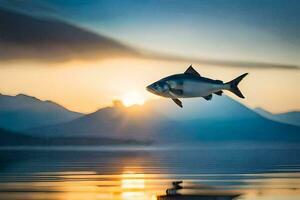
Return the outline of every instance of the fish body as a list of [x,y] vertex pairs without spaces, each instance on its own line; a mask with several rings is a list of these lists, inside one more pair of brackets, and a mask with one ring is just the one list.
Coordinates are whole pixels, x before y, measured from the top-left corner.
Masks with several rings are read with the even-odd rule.
[[171,98],[176,104],[182,107],[182,104],[179,98],[187,98],[202,97],[208,100],[212,100],[212,94],[216,94],[221,96],[224,90],[228,90],[232,92],[242,98],[245,98],[237,86],[238,84],[248,73],[246,73],[229,82],[225,83],[223,81],[210,79],[202,76],[191,66],[182,74],[177,74],[166,77],[149,85],[146,89],[153,94],[167,98]]

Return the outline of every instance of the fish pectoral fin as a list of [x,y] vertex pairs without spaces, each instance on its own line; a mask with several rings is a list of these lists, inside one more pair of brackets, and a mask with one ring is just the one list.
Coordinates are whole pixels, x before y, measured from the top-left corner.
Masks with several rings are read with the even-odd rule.
[[198,76],[202,77],[201,76],[192,66],[191,64],[188,69],[184,72],[184,74],[188,74]]
[[220,91],[213,93],[217,95],[222,96],[223,91],[221,89]]
[[212,99],[212,94],[211,94],[207,96],[202,97],[208,101]]
[[178,106],[182,108],[183,107],[182,103],[179,99],[175,98],[172,98],[172,99]]
[[183,90],[181,89],[174,89],[170,88],[169,90],[171,90],[169,91],[176,95],[182,95],[183,94]]

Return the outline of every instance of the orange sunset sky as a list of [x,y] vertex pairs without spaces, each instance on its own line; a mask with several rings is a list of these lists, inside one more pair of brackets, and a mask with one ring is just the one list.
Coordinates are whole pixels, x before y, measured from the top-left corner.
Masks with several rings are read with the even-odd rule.
[[298,3],[293,1],[288,4],[283,1],[276,1],[270,6],[267,1],[259,3],[251,2],[240,4],[225,5],[217,1],[175,1],[171,2],[165,1],[158,4],[150,0],[146,7],[142,3],[129,1],[112,2],[108,1],[93,1],[86,3],[75,1],[71,5],[54,1],[34,1],[27,3],[14,4],[13,1],[1,1],[0,9],[0,93],[10,95],[22,93],[45,100],[52,100],[72,110],[87,113],[108,105],[115,99],[121,99],[126,105],[141,104],[156,97],[145,90],[147,85],[167,75],[184,72],[191,63],[202,76],[228,81],[246,72],[250,74],[241,82],[240,87],[246,98],[241,100],[226,92],[226,94],[252,108],[261,107],[276,113],[300,109],[299,81],[300,77],[300,31]]

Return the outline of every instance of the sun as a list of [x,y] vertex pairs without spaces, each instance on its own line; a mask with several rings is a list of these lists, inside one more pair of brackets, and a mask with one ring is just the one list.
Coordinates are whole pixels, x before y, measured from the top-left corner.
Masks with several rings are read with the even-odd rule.
[[135,104],[139,105],[143,105],[145,101],[145,99],[142,95],[135,91],[130,91],[132,92],[129,92],[123,95],[122,98],[121,97],[123,103],[126,107],[131,106]]

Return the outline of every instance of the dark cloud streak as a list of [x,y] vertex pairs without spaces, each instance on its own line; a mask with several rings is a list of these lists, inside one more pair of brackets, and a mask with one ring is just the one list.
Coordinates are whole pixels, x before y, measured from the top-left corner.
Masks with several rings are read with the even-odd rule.
[[103,36],[84,29],[56,19],[39,18],[26,15],[2,9],[0,9],[0,61],[21,60],[47,61],[60,62],[75,59],[87,60],[92,59],[106,59],[116,57],[130,57],[146,59],[191,62],[201,64],[236,67],[245,67],[269,69],[270,68],[293,69],[300,69],[298,66],[291,65],[240,61],[228,61],[215,59],[199,58],[190,58],[164,54],[142,50],[138,50],[108,37]]
[[73,59],[82,59],[105,58],[109,56],[132,56],[138,54],[135,50],[114,40],[104,36],[102,36],[64,22],[52,19],[41,19],[10,11],[0,10],[0,60],[38,60],[63,61]]
[[217,66],[230,67],[244,67],[248,68],[267,69],[279,69],[300,70],[300,67],[296,65],[291,65],[276,63],[259,62],[249,61],[228,60],[215,59],[209,58],[191,58],[179,56],[170,55],[145,52],[144,57],[149,57],[150,59],[169,60],[181,62],[195,63],[200,64]]

